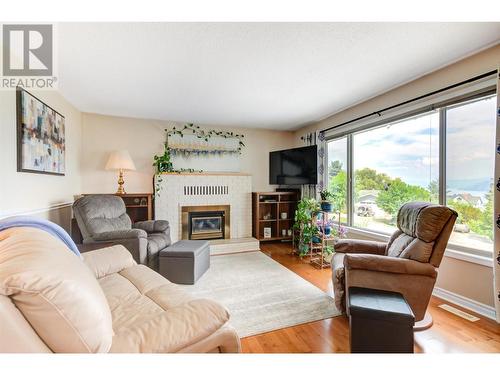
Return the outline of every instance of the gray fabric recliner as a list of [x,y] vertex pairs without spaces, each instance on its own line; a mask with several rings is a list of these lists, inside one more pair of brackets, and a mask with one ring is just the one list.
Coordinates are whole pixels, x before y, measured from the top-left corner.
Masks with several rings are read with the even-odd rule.
[[171,244],[169,222],[162,220],[154,220],[132,223],[130,218],[127,214],[123,199],[114,195],[88,195],[80,198],[73,203],[73,212],[82,236],[84,244],[104,242],[123,245],[129,250],[136,262],[146,265],[156,270],[159,262],[158,256],[160,251]]

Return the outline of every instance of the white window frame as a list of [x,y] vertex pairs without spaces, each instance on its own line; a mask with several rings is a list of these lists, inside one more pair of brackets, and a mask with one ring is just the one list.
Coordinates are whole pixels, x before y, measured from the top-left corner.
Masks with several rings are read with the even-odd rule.
[[[395,122],[406,120],[417,115],[435,110],[439,110],[439,204],[446,204],[446,109],[452,107],[462,105],[486,98],[492,95],[497,95],[495,78],[489,78],[467,86],[425,101],[416,105],[407,106],[397,111],[381,115],[375,120],[365,120],[332,130],[325,134],[325,143],[347,137],[347,225],[352,233],[358,236],[379,240],[386,240],[390,237],[386,233],[353,226],[354,205],[353,198],[353,180],[352,176],[353,170],[353,135]],[[492,256],[491,252],[449,243],[445,255],[451,257],[493,267]],[[325,168],[324,179],[324,186],[328,186],[328,168]],[[324,165],[328,166],[328,152],[324,152]]]

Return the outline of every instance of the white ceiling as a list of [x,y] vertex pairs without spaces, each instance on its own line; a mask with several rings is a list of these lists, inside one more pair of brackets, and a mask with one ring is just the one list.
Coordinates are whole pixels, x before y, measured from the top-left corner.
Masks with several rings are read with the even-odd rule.
[[59,87],[65,97],[82,111],[119,116],[189,122],[204,124],[282,129],[295,129],[305,124],[319,120],[339,110],[441,67],[500,40],[500,23],[237,23],[64,23],[58,25]]

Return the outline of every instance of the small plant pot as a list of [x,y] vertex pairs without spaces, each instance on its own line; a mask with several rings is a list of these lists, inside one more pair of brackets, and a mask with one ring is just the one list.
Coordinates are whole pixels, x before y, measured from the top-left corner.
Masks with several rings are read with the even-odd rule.
[[320,243],[321,241],[321,239],[317,236],[313,236],[312,238],[312,242],[315,243]]
[[299,250],[299,255],[302,256],[306,255],[307,254],[309,250],[309,246],[306,244],[299,244],[298,248]]
[[332,212],[332,203],[330,202],[325,201],[321,202],[321,209],[324,211],[328,212]]
[[325,226],[324,231],[325,235],[327,235],[327,236],[331,234],[332,230],[331,226]]

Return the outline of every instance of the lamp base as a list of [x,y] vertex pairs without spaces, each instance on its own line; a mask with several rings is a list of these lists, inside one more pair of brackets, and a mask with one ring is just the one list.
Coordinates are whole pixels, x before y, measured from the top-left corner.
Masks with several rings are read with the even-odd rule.
[[121,195],[126,194],[124,187],[124,182],[125,184],[123,177],[123,171],[121,168],[119,171],[118,188],[117,192],[115,193]]

